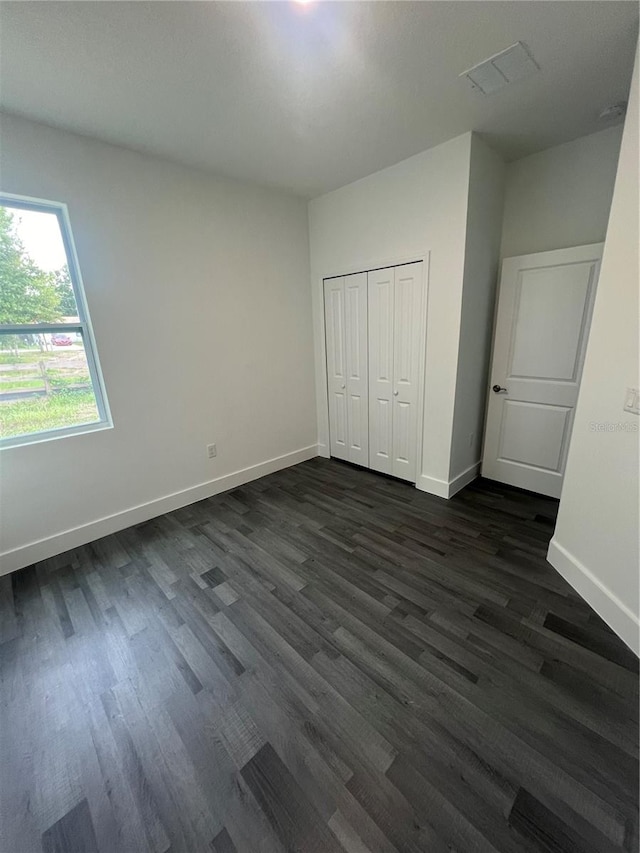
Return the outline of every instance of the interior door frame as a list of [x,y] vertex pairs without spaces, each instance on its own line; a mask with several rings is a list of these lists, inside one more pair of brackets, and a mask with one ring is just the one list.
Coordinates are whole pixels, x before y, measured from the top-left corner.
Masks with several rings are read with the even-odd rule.
[[[489,356],[487,378],[487,386],[484,411],[483,434],[480,463],[480,472],[479,476],[483,476],[482,471],[486,450],[488,416],[494,378],[492,374],[495,354],[496,337],[499,315],[499,304],[503,284],[504,268],[505,263],[518,261],[524,258],[547,255],[550,261],[556,253],[572,249],[578,249],[591,250],[597,248],[602,252],[605,244],[602,240],[595,243],[582,244],[575,246],[566,246],[554,249],[531,252],[505,257],[500,260],[496,287],[491,336],[491,344]],[[582,373],[586,356],[593,313],[597,296],[597,283],[585,321],[588,330],[581,354],[580,380],[578,386],[578,394],[582,378]],[[569,453],[574,424],[572,420],[570,428],[571,432],[564,454],[565,465]],[[599,268],[600,273],[602,262],[602,253]]]
[[[416,434],[416,480],[418,482],[422,471],[424,416],[426,401],[425,385],[428,309],[429,297],[430,263],[431,250],[424,250],[401,258],[389,259],[376,259],[357,263],[322,274],[316,285],[320,299],[319,324],[320,360],[324,376],[323,388],[324,396],[322,403],[322,418],[326,432],[327,443],[318,443],[318,453],[325,458],[330,458],[327,365],[326,336],[326,327],[324,311],[324,279],[341,277],[361,273],[367,273],[374,270],[417,263],[422,263],[421,321],[424,332],[420,341],[419,372],[418,420]],[[417,488],[417,483],[413,485]]]

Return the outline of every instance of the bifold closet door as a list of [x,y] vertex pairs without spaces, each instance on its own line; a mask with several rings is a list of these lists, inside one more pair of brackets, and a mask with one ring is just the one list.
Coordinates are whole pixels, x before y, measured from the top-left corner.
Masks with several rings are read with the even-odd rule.
[[325,319],[330,432],[330,452],[332,456],[364,466],[369,464],[367,321],[367,277],[365,273],[324,280]]
[[369,340],[369,464],[372,469],[414,482],[417,475],[417,436],[420,370],[423,322],[422,289],[422,262],[368,272]]
[[394,267],[368,272],[369,359],[369,466],[374,470],[393,475],[393,370],[394,306]]
[[347,426],[348,460],[353,463],[369,467],[368,356],[368,346],[367,273],[359,273],[344,277],[344,287],[347,389]]
[[393,475],[416,483],[417,475],[417,445],[418,409],[420,397],[419,383],[421,374],[420,365],[422,346],[422,332],[424,325],[422,302],[422,262],[395,267],[394,314],[394,386],[393,409]]

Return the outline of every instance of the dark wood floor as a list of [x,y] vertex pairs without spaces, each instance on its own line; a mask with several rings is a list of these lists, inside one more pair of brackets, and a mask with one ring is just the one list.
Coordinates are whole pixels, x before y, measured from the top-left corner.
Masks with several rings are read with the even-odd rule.
[[123,853],[149,851],[364,853],[466,851],[636,851],[638,846],[638,660],[544,560],[557,503],[480,481],[448,502],[372,473],[317,459],[91,544],[2,579],[1,643],[2,853]]

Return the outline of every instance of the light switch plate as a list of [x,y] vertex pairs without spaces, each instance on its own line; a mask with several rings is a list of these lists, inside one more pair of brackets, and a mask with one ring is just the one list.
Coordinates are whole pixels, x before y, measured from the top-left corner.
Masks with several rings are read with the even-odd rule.
[[636,388],[627,388],[626,391],[625,401],[623,409],[626,412],[634,414],[640,414],[640,391]]

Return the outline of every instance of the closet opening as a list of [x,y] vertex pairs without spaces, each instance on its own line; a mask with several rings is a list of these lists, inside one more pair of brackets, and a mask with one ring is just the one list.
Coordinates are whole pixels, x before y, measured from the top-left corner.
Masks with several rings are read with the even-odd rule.
[[326,363],[331,456],[415,484],[420,466],[426,330],[426,286],[423,260],[324,279]]

